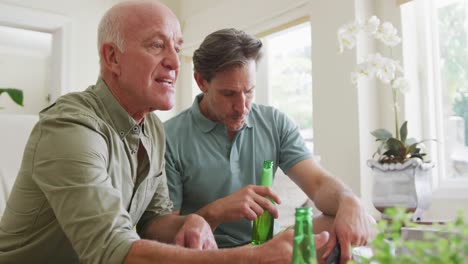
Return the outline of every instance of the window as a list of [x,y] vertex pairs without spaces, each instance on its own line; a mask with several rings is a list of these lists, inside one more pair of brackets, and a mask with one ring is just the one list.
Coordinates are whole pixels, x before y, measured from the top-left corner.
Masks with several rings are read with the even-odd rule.
[[[262,72],[266,73],[268,91],[264,103],[271,105],[285,113],[298,124],[302,135],[312,151],[312,82],[311,69],[312,65],[311,60],[311,27],[307,17],[307,21],[267,35],[262,38],[264,46],[264,58],[260,65],[267,69]],[[265,74],[260,76],[265,79]],[[262,70],[258,69],[261,75]]]
[[[312,112],[312,98],[311,27],[309,17],[305,17],[258,35],[263,43],[263,57],[258,66],[257,73],[257,86],[255,99],[257,103],[273,106],[286,114],[297,124],[309,150],[313,151]],[[277,191],[283,202],[278,208],[282,217],[277,222],[282,229],[294,223],[294,208],[303,206],[308,199],[306,194],[288,177],[279,168],[276,174],[273,189]]]
[[468,178],[468,66],[468,43],[467,39],[468,13],[468,0],[448,1],[443,1],[437,0],[435,7],[436,20],[438,32],[437,37],[439,66],[440,84],[436,91],[442,101],[442,112],[444,116],[445,147],[445,152],[446,172],[449,177],[458,178]]
[[[414,82],[411,86],[420,88],[407,97],[406,104],[406,111],[409,116],[413,116],[414,122],[420,124],[422,128],[422,136],[426,138],[437,138],[437,143],[429,143],[437,168],[437,183],[439,187],[461,188],[465,184],[460,184],[460,181],[468,181],[468,0],[416,0],[409,4],[402,7],[403,30],[405,34],[405,27],[413,32],[418,32],[415,37],[410,36],[411,32],[403,36],[404,46],[408,50],[404,52],[405,65],[413,65],[415,69],[411,75]],[[410,112],[418,110],[409,106],[420,106],[420,115],[415,115]]]

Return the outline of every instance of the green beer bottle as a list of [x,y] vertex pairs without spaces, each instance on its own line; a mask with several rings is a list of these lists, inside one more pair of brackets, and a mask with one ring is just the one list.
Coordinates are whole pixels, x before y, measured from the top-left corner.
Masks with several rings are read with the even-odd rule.
[[296,208],[295,219],[294,236],[293,253],[292,264],[314,264],[318,263],[316,258],[316,254],[314,242],[313,229],[312,215],[311,208]]
[[[259,245],[264,243],[272,238],[273,236],[274,219],[270,212],[264,209],[264,212],[253,222],[252,243],[254,245]],[[261,180],[261,185],[271,187],[273,180],[273,161],[269,160],[265,160],[263,164],[263,168]]]

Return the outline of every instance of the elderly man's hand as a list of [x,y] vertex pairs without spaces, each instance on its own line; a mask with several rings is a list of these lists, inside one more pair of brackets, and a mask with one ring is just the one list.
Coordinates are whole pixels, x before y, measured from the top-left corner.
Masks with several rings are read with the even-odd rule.
[[[291,229],[277,235],[273,239],[266,243],[258,247],[254,247],[255,253],[253,253],[258,255],[258,260],[253,263],[266,263],[270,264],[291,263],[292,258],[293,246],[293,241],[294,231]],[[329,233],[325,231],[317,235],[314,235],[315,245],[316,249],[323,247],[327,242],[329,238]]]
[[334,222],[333,227],[330,233],[330,239],[327,245],[323,258],[326,259],[330,254],[334,248],[338,240],[341,247],[341,256],[340,263],[345,263],[351,259],[351,246],[362,246],[366,245],[368,241],[374,238],[376,233],[376,221],[368,214],[366,212],[360,201],[354,196],[349,197],[345,198],[344,202],[340,203]]
[[204,249],[217,249],[217,245],[215,240],[211,229],[208,223],[201,216],[194,214],[190,214],[186,216],[184,223],[178,232],[175,237],[175,244],[181,246],[189,248],[206,250]]

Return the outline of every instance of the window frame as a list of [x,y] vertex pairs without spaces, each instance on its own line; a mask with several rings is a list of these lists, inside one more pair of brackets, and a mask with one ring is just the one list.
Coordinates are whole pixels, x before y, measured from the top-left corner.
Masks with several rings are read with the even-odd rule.
[[[415,0],[410,3],[401,6],[403,42],[403,62],[405,66],[405,74],[410,79],[411,91],[405,96],[404,107],[404,114],[410,125],[415,123],[415,127],[411,126],[409,130],[417,133],[412,135],[420,139],[436,139],[436,142],[430,142],[425,144],[429,153],[436,166],[433,172],[433,188],[434,198],[464,199],[468,198],[468,179],[461,179],[451,178],[447,173],[447,164],[445,158],[446,150],[444,146],[445,140],[443,105],[443,89],[441,85],[439,58],[438,33],[436,10],[438,0]],[[455,2],[456,0],[446,0],[445,5]]]

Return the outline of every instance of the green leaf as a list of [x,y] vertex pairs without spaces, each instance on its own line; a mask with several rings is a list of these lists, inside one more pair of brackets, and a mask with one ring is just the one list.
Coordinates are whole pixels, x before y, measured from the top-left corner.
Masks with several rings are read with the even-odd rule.
[[371,134],[375,137],[377,141],[384,141],[392,137],[392,135],[388,130],[384,129],[377,129],[371,132]]
[[414,138],[409,138],[404,141],[401,142],[405,142],[405,145],[408,146],[412,145],[416,143],[418,143],[418,141]]
[[403,143],[399,140],[395,138],[391,137],[385,142],[387,151],[382,154],[379,160],[380,163],[386,163],[403,162],[406,158],[406,149]]
[[417,147],[418,143],[415,143],[407,147],[407,152],[408,154],[419,153],[420,149],[418,148]]
[[23,106],[23,93],[21,90],[12,88],[0,88],[0,95],[4,92],[6,92],[13,101],[17,104],[21,106]]
[[405,121],[402,125],[400,129],[401,142],[405,142],[407,137],[408,132],[407,127],[407,121]]
[[399,140],[395,138],[392,137],[388,139],[386,143],[389,150],[400,152],[406,149],[403,143]]
[[379,145],[379,146],[372,156],[372,158],[375,158],[376,155],[381,155],[384,151],[386,146],[386,142],[384,141],[382,141]]

